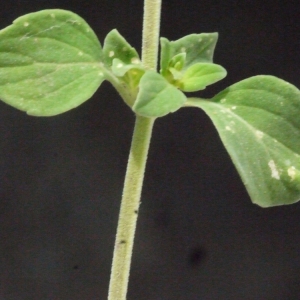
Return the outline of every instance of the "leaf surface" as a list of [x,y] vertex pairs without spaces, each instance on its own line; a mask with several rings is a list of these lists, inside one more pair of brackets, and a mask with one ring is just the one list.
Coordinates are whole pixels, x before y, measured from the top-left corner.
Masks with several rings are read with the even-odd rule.
[[102,51],[101,46],[94,32],[82,18],[72,12],[56,9],[51,10],[45,10],[25,15],[15,20],[13,24],[0,31],[0,99],[14,107],[36,116],[50,116],[62,113],[76,107],[91,97],[105,78],[102,65]]
[[199,34],[191,34],[179,39],[175,41],[170,41],[166,38],[160,38],[161,48],[161,58],[160,62],[161,68],[161,73],[165,76],[167,72],[170,63],[174,56],[179,54],[186,53],[185,59],[185,63],[182,70],[184,70],[196,63],[201,62],[206,62],[211,63],[213,60],[213,56],[218,37],[218,33],[203,33]]
[[174,112],[184,105],[186,100],[186,96],[180,91],[166,80],[159,74],[154,71],[146,71],[142,77],[140,81],[139,88],[139,92],[136,100],[132,108],[134,112],[143,116],[148,117],[161,117],[169,113]]
[[136,51],[125,39],[116,29],[114,29],[108,33],[105,39],[103,49],[104,56],[104,60],[107,66],[111,66],[115,58],[121,60],[124,64],[128,65],[129,64],[137,64],[135,65],[141,64],[138,53]]
[[191,97],[186,104],[203,109],[212,120],[219,134],[221,139],[240,175],[253,202],[263,207],[290,204],[300,200],[300,91],[294,86],[289,83],[275,77],[262,75],[249,78],[233,85],[221,92],[209,101]]
[[179,82],[179,86],[182,91],[188,92],[192,92],[205,89],[209,85],[210,85],[226,77],[227,73],[225,69],[221,66],[216,64],[210,63],[196,63],[186,70]]
[[140,70],[144,73],[144,69],[142,65],[143,64],[126,64],[122,61],[116,58],[114,58],[112,64],[111,69],[114,75],[120,77],[124,76],[127,72],[133,69]]

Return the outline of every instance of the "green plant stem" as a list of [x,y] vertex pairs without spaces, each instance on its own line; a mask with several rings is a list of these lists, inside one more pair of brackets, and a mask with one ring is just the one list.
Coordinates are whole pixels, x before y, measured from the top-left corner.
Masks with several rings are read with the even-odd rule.
[[154,119],[137,116],[132,140],[131,149],[129,156],[120,211],[116,239],[115,244],[108,299],[111,300],[125,300],[127,292],[130,268],[134,238],[137,220],[142,186],[146,162],[151,136]]
[[[153,126],[155,119],[136,116],[136,120],[132,140],[128,162],[125,179],[120,211],[113,258],[109,288],[108,300],[126,300],[134,239],[144,175]],[[144,5],[143,39],[142,52],[142,61],[146,69],[156,69],[157,62],[158,44],[161,4],[161,0],[145,0]]]
[[161,6],[161,0],[144,0],[144,17],[143,28],[142,51],[142,61],[145,68],[155,70],[157,66],[158,53],[159,31],[160,26]]

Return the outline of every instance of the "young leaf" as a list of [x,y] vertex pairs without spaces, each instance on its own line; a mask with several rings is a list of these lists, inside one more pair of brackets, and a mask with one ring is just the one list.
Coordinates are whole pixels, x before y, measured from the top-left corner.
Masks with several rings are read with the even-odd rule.
[[137,64],[137,65],[141,63],[139,56],[135,49],[124,39],[116,29],[114,29],[108,33],[105,39],[103,48],[104,60],[105,64],[109,67],[112,65],[113,59],[117,58],[117,59],[121,60],[124,64]]
[[182,53],[175,55],[170,61],[167,69],[164,73],[163,75],[171,84],[175,85],[177,80],[181,79],[183,75],[183,74],[181,71],[185,63],[186,55],[186,53]]
[[189,98],[187,104],[198,107],[204,110],[212,120],[246,187],[253,202],[263,207],[289,204],[300,201],[300,91],[294,86],[280,79],[270,76],[256,76],[234,84],[217,95],[210,101],[201,100],[196,98]]
[[175,87],[167,81],[159,74],[153,71],[147,71],[142,77],[140,81],[139,88],[139,92],[136,100],[132,108],[134,112],[140,115],[147,117],[161,117],[171,112],[175,112],[177,110],[182,107],[186,100],[185,95]]
[[112,63],[111,70],[114,75],[117,76],[119,81],[123,83],[120,85],[122,85],[126,91],[126,95],[129,97],[123,97],[123,99],[128,106],[132,107],[137,95],[139,82],[145,71],[142,65],[143,64],[127,64],[123,63],[120,59],[114,58]]
[[199,34],[192,34],[184,37],[175,41],[170,41],[165,38],[160,38],[161,48],[161,58],[160,62],[161,66],[161,73],[165,76],[169,67],[169,63],[172,59],[175,56],[182,53],[186,53],[185,64],[183,70],[187,69],[192,65],[196,63],[201,62],[212,63],[214,51],[217,41],[218,37],[218,33],[203,33]]
[[85,21],[77,15],[68,11],[55,9],[41,11],[25,15],[15,20],[12,25],[0,31],[0,99],[14,107],[36,116],[49,116],[59,114],[76,107],[91,97],[104,79],[103,69],[101,65],[102,55],[102,49],[95,34]]
[[135,64],[127,64],[120,60],[120,59],[114,58],[112,64],[111,69],[114,75],[118,77],[121,77],[124,76],[129,70],[136,69],[145,71],[141,63]]
[[179,88],[183,91],[188,92],[192,92],[205,89],[207,85],[210,85],[224,78],[227,74],[226,70],[221,66],[216,64],[210,63],[196,63],[189,68],[184,72],[182,77],[179,82]]
[[186,52],[175,55],[172,59],[171,59],[168,66],[169,68],[173,68],[178,71],[181,71],[185,64],[186,58]]

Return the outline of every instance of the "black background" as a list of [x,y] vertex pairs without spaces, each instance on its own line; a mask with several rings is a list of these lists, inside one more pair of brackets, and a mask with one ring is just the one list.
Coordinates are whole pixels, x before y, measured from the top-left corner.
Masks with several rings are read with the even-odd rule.
[[[0,300],[53,300],[106,299],[114,239],[124,174],[134,120],[134,116],[108,83],[104,83],[91,99],[76,109],[61,115],[49,118],[34,118],[1,103],[0,104]],[[264,209],[252,204],[211,122],[201,110],[185,109],[158,120],[155,125],[146,174],[134,251],[128,300],[224,300],[295,300],[300,299],[300,204],[289,206]],[[300,11],[298,1],[203,1],[163,0],[161,35],[173,40],[191,33],[218,31],[220,35],[214,61],[224,66],[228,72],[227,78],[198,95],[211,96],[232,83],[256,74],[273,74],[300,87]],[[137,0],[75,1],[19,1],[2,2],[0,14],[0,24],[3,29],[20,15],[47,8],[61,8],[71,10],[84,18],[95,31],[101,42],[111,29],[117,28],[133,46],[140,50],[143,3]]]

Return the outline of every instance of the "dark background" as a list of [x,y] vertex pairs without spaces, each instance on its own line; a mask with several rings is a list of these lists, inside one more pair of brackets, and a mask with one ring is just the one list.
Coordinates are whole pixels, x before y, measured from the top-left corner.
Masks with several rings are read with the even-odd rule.
[[[0,300],[84,300],[106,299],[115,232],[124,175],[134,119],[133,115],[108,83],[104,83],[92,98],[78,108],[59,116],[48,118],[31,117],[0,102]],[[129,300],[295,300],[300,299],[300,205],[264,209],[252,204],[211,122],[202,111],[195,109],[184,109],[156,121],[148,163],[136,238],[128,296]],[[211,96],[232,83],[256,74],[273,74],[300,87],[300,11],[298,1],[205,1],[163,0],[161,35],[174,40],[191,33],[218,31],[220,35],[215,54],[215,62],[224,66],[228,72],[227,78],[211,87],[202,95]],[[79,14],[90,24],[102,42],[107,32],[116,27],[134,47],[140,50],[143,3],[137,0],[73,1],[18,1],[2,2],[0,14],[0,24],[3,29],[20,15],[47,8],[61,8],[71,10]]]

